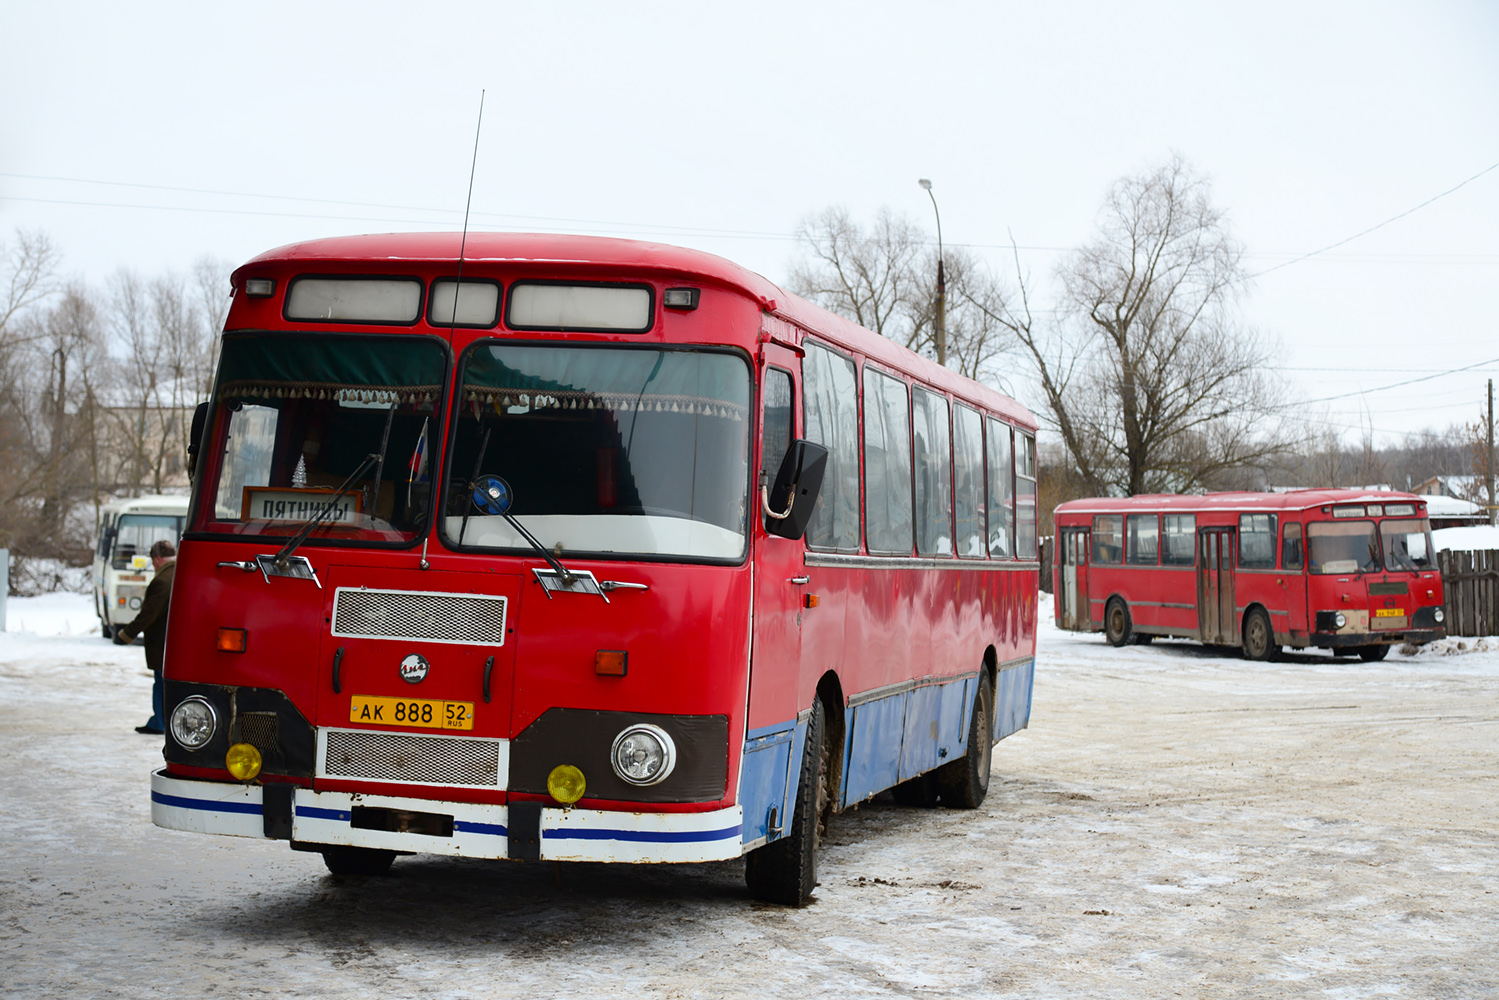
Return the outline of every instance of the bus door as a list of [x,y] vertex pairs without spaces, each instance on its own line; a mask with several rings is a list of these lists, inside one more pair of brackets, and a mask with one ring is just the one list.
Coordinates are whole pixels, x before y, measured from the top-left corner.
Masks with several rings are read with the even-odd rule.
[[1089,529],[1064,529],[1061,534],[1059,553],[1062,572],[1056,596],[1060,604],[1060,621],[1062,629],[1083,630],[1091,627],[1091,611],[1088,594],[1087,565],[1089,538]]
[[766,364],[761,373],[762,412],[759,438],[762,456],[753,491],[754,517],[763,527],[755,533],[754,590],[750,712],[749,729],[794,719],[800,709],[797,680],[801,659],[801,626],[810,576],[803,557],[805,542],[772,535],[763,531],[765,516],[760,509],[760,484],[772,485],[791,440],[795,437],[796,389],[792,371],[800,365],[792,352],[773,344],[765,344]]
[[1200,642],[1213,644],[1237,644],[1238,640],[1234,607],[1234,528],[1208,528],[1199,530],[1198,539],[1199,551],[1197,589],[1199,633]]

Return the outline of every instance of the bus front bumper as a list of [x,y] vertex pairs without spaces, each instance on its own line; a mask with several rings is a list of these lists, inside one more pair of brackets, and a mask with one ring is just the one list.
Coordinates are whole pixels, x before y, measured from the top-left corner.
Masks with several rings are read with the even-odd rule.
[[[295,847],[314,850],[323,846],[345,846],[470,857],[642,863],[714,861],[739,857],[742,852],[742,811],[739,805],[709,812],[685,813],[618,812],[578,808],[540,807],[539,803],[515,803],[515,807],[312,790],[290,786],[260,786],[173,777],[161,769],[151,773],[152,823],[166,829],[263,839],[290,839]],[[409,815],[428,818],[442,833],[400,831],[353,825],[356,811],[391,826],[383,817]]]

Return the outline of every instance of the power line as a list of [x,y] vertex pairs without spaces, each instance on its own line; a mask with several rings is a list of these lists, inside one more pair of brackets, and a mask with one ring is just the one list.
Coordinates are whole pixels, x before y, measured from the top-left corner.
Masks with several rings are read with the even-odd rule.
[[1366,395],[1427,381],[1449,375],[1470,371],[1486,365],[1499,363],[1499,357],[1452,369],[1366,390],[1362,390],[1305,400],[1298,400],[1295,405],[1306,405]]
[[1409,215],[1455,192],[1475,180],[1499,168],[1499,163],[1495,163],[1451,188],[1409,209],[1351,236],[1314,251],[1302,255],[1250,276],[1256,278],[1307,259],[1348,243]]

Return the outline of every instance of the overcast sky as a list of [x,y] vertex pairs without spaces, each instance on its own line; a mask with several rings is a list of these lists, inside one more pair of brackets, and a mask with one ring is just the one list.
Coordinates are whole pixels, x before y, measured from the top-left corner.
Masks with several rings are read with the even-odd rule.
[[[798,250],[791,236],[802,216],[839,203],[866,222],[884,205],[932,229],[932,207],[916,179],[932,178],[947,244],[970,246],[1003,269],[1012,231],[1027,269],[1044,285],[1061,252],[1087,239],[1109,183],[1180,153],[1205,175],[1247,249],[1249,270],[1260,273],[1409,211],[1499,163],[1499,4],[1490,2],[967,4],[276,3],[9,3],[0,8],[0,240],[20,228],[45,230],[64,253],[68,272],[99,285],[120,266],[151,276],[210,255],[235,263],[290,241],[326,235],[461,227],[481,89],[487,92],[473,201],[472,228],[583,232],[660,240],[717,252],[780,282]],[[1499,168],[1408,215],[1331,251],[1260,275],[1242,304],[1246,321],[1280,343],[1285,372],[1302,399],[1338,396],[1307,411],[1350,437],[1371,426],[1379,439],[1478,418],[1487,380],[1499,370],[1499,331],[1489,299],[1499,284]],[[1041,406],[1017,376],[1011,388],[1028,406]],[[1467,367],[1398,389],[1387,385]]]

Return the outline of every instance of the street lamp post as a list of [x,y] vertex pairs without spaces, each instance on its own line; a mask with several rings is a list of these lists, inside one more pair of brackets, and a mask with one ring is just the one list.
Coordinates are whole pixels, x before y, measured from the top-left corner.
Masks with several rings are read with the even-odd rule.
[[945,313],[945,280],[940,215],[932,188],[932,182],[924,178],[917,182],[926,191],[931,199],[936,217],[939,252],[935,306],[935,342],[936,358],[939,364],[945,366],[946,360]]

